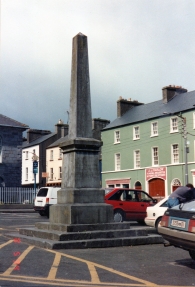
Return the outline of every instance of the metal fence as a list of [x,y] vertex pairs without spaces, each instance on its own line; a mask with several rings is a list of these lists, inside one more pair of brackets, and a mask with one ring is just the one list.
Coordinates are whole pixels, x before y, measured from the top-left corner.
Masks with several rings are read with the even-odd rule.
[[38,189],[31,188],[13,187],[0,187],[0,204],[32,204]]

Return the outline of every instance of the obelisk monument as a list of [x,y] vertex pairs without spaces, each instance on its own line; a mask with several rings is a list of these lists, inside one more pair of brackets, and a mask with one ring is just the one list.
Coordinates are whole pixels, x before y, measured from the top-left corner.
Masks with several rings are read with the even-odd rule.
[[61,148],[63,152],[62,175],[62,184],[61,189],[58,193],[58,197],[57,204],[50,207],[50,224],[92,224],[113,222],[113,210],[112,206],[104,203],[104,191],[100,187],[99,152],[102,142],[97,140],[92,137],[92,124],[91,107],[90,84],[89,73],[88,50],[87,37],[80,32],[73,38],[72,55],[71,85],[69,119],[69,130],[68,139],[61,144]]

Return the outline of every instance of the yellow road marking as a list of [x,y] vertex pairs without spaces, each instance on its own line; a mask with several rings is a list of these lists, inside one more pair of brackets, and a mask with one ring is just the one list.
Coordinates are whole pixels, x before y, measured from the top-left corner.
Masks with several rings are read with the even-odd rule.
[[2,275],[7,276],[9,276],[13,270],[14,270],[17,265],[21,264],[21,263],[26,256],[34,247],[35,246],[29,246],[13,263]]
[[91,277],[91,282],[94,283],[100,283],[99,277],[97,273],[96,269],[93,263],[88,262],[88,264],[87,262],[88,267]]
[[7,241],[7,242],[0,245],[0,249],[9,244],[13,242],[13,240],[11,240]]
[[53,263],[52,267],[51,268],[48,276],[47,279],[51,280],[55,279],[58,268],[60,262],[61,256],[61,254],[57,253],[56,253]]
[[[102,265],[98,264],[95,263],[84,259],[78,258],[74,256],[62,253],[57,251],[57,252],[53,250],[48,250],[49,252],[54,253],[60,253],[61,255],[74,260],[86,263],[89,267],[88,263],[91,264],[95,265],[94,266],[105,270],[118,275],[122,277],[127,278],[131,280],[139,282],[146,285],[153,286],[157,286],[157,284],[150,282],[149,281],[138,278],[124,273],[113,269]],[[91,274],[91,278],[96,279],[93,276],[93,274]],[[97,284],[100,282],[98,281],[96,282],[92,282]],[[90,270],[89,271],[90,273]],[[98,279],[99,281],[99,278]]]

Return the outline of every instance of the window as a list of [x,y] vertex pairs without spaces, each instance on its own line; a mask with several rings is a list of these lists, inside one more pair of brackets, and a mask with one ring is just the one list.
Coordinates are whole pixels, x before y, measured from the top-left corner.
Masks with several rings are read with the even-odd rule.
[[158,134],[158,122],[155,122],[151,123],[151,136],[157,136]]
[[115,131],[115,136],[114,143],[120,143],[120,131]]
[[120,170],[120,153],[116,153],[118,154],[115,154],[115,170]]
[[195,129],[195,111],[193,114],[193,129]]
[[138,150],[134,151],[134,168],[140,168],[140,152],[141,151]]
[[53,180],[54,175],[53,170],[53,168],[50,168],[50,180]]
[[133,128],[133,139],[135,140],[140,139],[140,133],[139,126],[137,126]]
[[25,156],[26,161],[27,159],[28,161],[29,153],[27,150],[25,153],[26,158]]
[[53,160],[53,150],[51,150],[50,153],[50,160]]
[[0,163],[2,163],[2,137],[0,135]]
[[62,149],[59,149],[59,159],[62,159]]
[[174,132],[178,132],[178,118],[176,117],[172,118],[171,119],[171,132],[173,133]]
[[28,181],[28,167],[26,167],[25,176],[25,180]]
[[154,147],[152,151],[153,152],[152,159],[152,165],[154,166],[159,164],[158,151],[158,147]]
[[63,178],[62,177],[62,167],[59,167],[59,179]]
[[173,144],[172,147],[172,163],[179,163],[179,148],[178,144]]

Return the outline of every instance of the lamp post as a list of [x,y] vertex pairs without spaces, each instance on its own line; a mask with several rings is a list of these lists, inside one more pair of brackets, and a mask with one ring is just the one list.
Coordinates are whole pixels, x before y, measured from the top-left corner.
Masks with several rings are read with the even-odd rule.
[[[33,152],[29,152],[28,150],[28,153],[32,153],[33,154],[32,158],[33,162],[33,167],[34,181],[34,188],[35,198],[36,196],[36,175],[38,172],[38,161],[39,157]],[[25,153],[25,151],[22,152]]]

